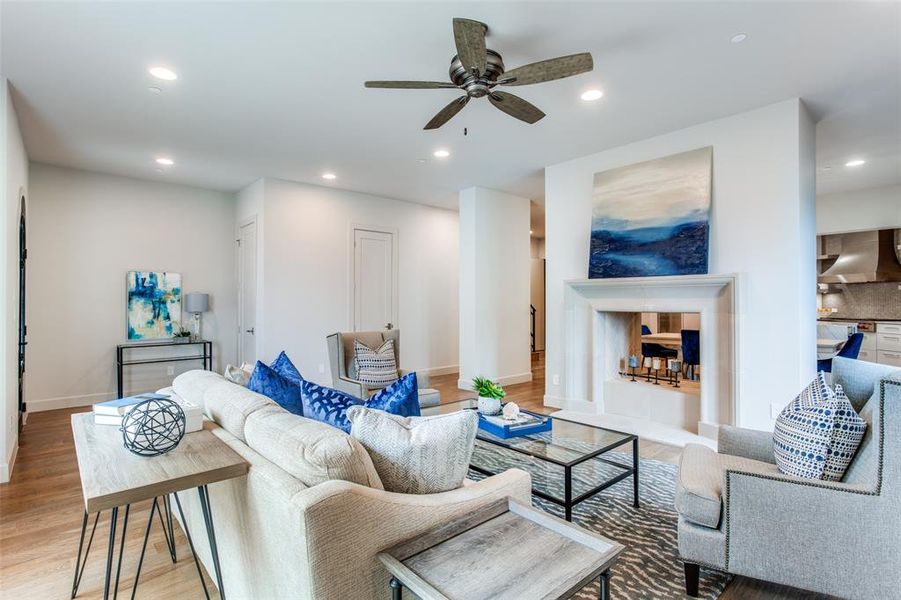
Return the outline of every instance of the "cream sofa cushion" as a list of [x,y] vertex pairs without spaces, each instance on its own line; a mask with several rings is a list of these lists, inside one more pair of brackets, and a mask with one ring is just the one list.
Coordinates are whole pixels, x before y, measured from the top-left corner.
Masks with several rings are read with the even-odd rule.
[[313,486],[328,480],[344,480],[378,489],[383,489],[382,483],[367,452],[359,442],[335,427],[290,413],[278,406],[273,405],[255,411],[247,417],[244,429],[247,444],[270,461],[308,486]]

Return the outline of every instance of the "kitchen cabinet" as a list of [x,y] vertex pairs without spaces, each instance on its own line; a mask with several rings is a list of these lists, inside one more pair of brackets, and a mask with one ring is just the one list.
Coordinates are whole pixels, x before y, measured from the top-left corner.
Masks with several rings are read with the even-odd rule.
[[901,367],[901,323],[893,322],[876,322],[876,347],[877,363]]
[[896,352],[880,350],[878,353],[878,362],[882,364],[894,366],[901,367],[901,352]]

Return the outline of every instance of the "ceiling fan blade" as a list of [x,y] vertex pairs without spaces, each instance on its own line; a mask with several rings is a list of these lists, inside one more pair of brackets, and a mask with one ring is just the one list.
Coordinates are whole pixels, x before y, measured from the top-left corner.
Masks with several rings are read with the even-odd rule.
[[504,73],[498,79],[499,84],[514,86],[533,84],[556,80],[590,71],[593,69],[593,60],[590,53],[580,53],[537,62],[518,67]]
[[542,111],[530,103],[515,95],[504,92],[491,92],[488,97],[491,103],[500,110],[518,119],[527,123],[532,124],[542,119],[545,115]]
[[476,71],[480,74],[486,73],[487,59],[487,53],[485,39],[487,28],[485,24],[474,20],[458,18],[453,18],[454,38],[458,56],[463,66],[469,72]]
[[448,82],[412,81],[365,81],[365,88],[380,88],[403,89],[428,89],[457,88],[455,84]]
[[427,130],[436,129],[440,127],[452,118],[468,103],[470,97],[467,95],[456,99],[447,105],[428,122],[424,129]]

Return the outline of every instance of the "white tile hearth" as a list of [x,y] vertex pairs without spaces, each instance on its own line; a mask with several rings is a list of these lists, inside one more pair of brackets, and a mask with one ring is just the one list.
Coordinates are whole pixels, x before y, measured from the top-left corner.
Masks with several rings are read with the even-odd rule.
[[695,434],[678,427],[646,419],[608,414],[597,414],[583,413],[570,410],[562,410],[551,414],[554,417],[637,435],[642,439],[675,446],[682,447],[689,443],[700,443],[716,450],[717,444],[715,440]]

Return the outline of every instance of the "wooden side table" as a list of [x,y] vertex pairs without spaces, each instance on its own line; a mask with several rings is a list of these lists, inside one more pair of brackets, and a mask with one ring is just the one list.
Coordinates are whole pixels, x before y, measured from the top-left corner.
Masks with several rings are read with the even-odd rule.
[[[208,491],[209,484],[245,475],[250,465],[207,429],[187,434],[173,451],[154,457],[139,457],[125,449],[119,427],[94,424],[92,413],[73,414],[71,419],[85,506],[72,597],[76,596],[83,566],[81,553],[89,514],[111,510],[110,528],[104,586],[104,599],[109,598],[119,507],[125,507],[113,595],[117,592],[130,504],[145,500],[153,500],[144,540],[145,550],[154,514],[158,508],[162,522],[162,509],[166,508],[167,543],[174,562],[174,538],[168,500],[158,501],[172,494],[178,509],[205,594],[209,597],[177,492],[197,488],[211,550],[215,574],[221,598],[225,598]],[[136,590],[144,554],[142,550],[134,585]],[[90,540],[84,558],[90,549]]]
[[485,598],[496,600],[518,600],[522,598],[567,599],[597,578],[600,583],[600,599],[609,599],[609,569],[623,550],[624,546],[542,511],[520,504],[509,498],[505,498],[420,536],[379,553],[378,557],[392,576],[389,583],[393,600],[401,600],[404,586],[423,600],[463,600]]

